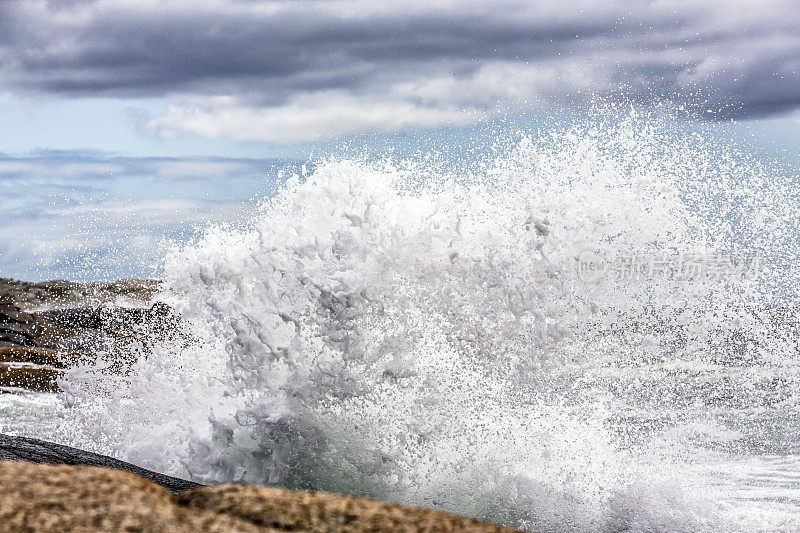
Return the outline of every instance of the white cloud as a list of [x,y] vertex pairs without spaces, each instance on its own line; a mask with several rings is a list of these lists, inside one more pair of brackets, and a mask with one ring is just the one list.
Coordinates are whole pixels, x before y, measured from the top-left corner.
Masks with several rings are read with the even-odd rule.
[[[0,276],[36,280],[58,278],[86,280],[125,276],[153,276],[168,244],[198,233],[210,224],[240,222],[256,209],[257,201],[276,181],[278,171],[292,168],[288,162],[245,159],[167,158],[113,158],[100,154],[58,152],[18,157],[0,157],[0,227]],[[116,169],[113,176],[107,170]]]
[[414,0],[401,3],[365,1],[144,0],[50,1],[0,0],[0,100],[3,91],[75,97],[155,98],[169,110],[143,121],[146,129],[164,137],[190,135],[276,143],[304,142],[363,133],[467,124],[498,113],[545,106],[588,106],[595,97],[657,105],[666,94],[701,110],[703,98],[716,109],[727,108],[709,119],[764,117],[790,113],[800,105],[800,44],[796,2],[790,0],[687,2],[678,0],[534,2],[518,0],[471,2]]
[[52,177],[56,176],[64,178],[80,178],[102,174],[109,175],[123,171],[123,167],[115,163],[102,161],[86,162],[61,162],[61,164],[54,164],[41,158],[35,159],[0,159],[0,177],[12,175],[44,177],[45,176]]
[[318,93],[299,97],[284,105],[273,107],[257,107],[240,104],[233,98],[196,98],[172,105],[164,116],[150,120],[146,125],[148,129],[168,138],[185,132],[207,137],[230,137],[238,140],[289,143],[340,137],[363,132],[394,132],[405,128],[464,125],[486,116],[484,112],[475,108],[459,109],[450,105],[425,106],[409,101],[397,100],[379,101],[374,98],[357,98],[337,93]]
[[41,205],[35,217],[18,216],[11,220],[0,221],[0,275],[34,280],[64,278],[83,281],[114,278],[122,276],[157,277],[161,260],[170,246],[212,224],[235,223],[256,209],[254,205],[243,204],[239,202],[204,202],[193,200],[149,200],[134,202],[113,200],[73,205],[63,205],[56,202]]

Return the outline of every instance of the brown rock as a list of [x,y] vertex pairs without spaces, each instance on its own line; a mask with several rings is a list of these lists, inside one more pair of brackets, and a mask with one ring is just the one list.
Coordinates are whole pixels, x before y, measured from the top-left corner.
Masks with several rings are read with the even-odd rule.
[[336,494],[285,490],[280,488],[237,485],[220,485],[191,490],[177,495],[178,502],[190,509],[222,513],[264,527],[282,531],[347,532],[382,531],[471,532],[511,532],[515,530],[429,509],[395,504]]
[[180,506],[176,505],[172,495],[168,490],[130,473],[97,467],[36,465],[28,463],[0,462],[0,532],[128,531],[149,532],[227,531],[260,531],[255,525],[221,514],[199,511],[188,513]]
[[159,282],[150,280],[125,279],[112,282],[97,282],[84,284],[60,280],[32,283],[5,278],[0,278],[0,305],[4,302],[14,302],[24,309],[29,309],[44,306],[69,306],[78,305],[112,303],[119,297],[145,302],[149,300],[158,290]]
[[[33,284],[0,278],[0,392],[41,391],[58,391],[57,382],[62,370],[103,357],[109,359],[108,370],[124,374],[140,354],[147,353],[156,341],[181,337],[178,317],[164,303],[157,303],[149,307],[118,307],[105,303],[120,297],[144,304],[143,298],[151,298],[158,286],[157,282],[141,280],[124,280],[112,283],[78,284],[58,281]],[[51,305],[61,303],[79,303],[83,305],[53,309]],[[31,310],[35,305],[46,305],[47,309]]]
[[200,531],[263,532],[292,531],[337,532],[396,531],[461,532],[509,532],[513,530],[436,511],[332,494],[288,491],[276,488],[224,485],[191,490],[175,496],[166,489],[128,472],[85,466],[58,466],[3,462],[0,466],[0,532],[51,531],[148,531],[169,532]]
[[0,347],[0,363],[28,363],[38,365],[43,365],[53,367],[64,367],[63,356],[54,350],[43,348],[5,347]]
[[8,388],[15,389],[25,389],[30,391],[43,392],[55,392],[59,390],[57,381],[63,374],[63,370],[47,367],[33,365],[17,366],[8,366],[5,364],[0,364],[0,389]]

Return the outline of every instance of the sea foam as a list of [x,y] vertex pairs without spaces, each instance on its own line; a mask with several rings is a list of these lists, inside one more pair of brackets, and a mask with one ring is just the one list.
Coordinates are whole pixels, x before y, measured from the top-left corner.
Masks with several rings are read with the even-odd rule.
[[[106,371],[102,362],[74,369],[67,376],[58,440],[112,454],[146,467],[204,482],[234,481],[349,493],[442,509],[515,526],[546,531],[687,531],[779,527],[782,519],[738,515],[735,503],[720,498],[725,484],[703,465],[728,461],[726,451],[697,441],[732,442],[739,434],[714,420],[710,412],[738,413],[739,382],[754,394],[772,398],[766,375],[777,372],[790,381],[777,400],[793,412],[795,370],[785,354],[796,347],[758,341],[760,311],[775,291],[771,251],[791,252],[790,213],[780,180],[754,163],[727,154],[706,137],[677,135],[666,121],[639,116],[562,127],[520,139],[513,148],[451,171],[430,168],[423,162],[335,158],[317,163],[315,171],[292,177],[244,228],[209,228],[200,240],[177,248],[165,260],[165,286],[159,297],[183,317],[183,335],[140,352],[122,376]],[[579,262],[588,252],[616,265],[662,257],[759,256],[762,275],[678,276],[639,271],[588,279]],[[745,337],[744,353],[719,342]]]

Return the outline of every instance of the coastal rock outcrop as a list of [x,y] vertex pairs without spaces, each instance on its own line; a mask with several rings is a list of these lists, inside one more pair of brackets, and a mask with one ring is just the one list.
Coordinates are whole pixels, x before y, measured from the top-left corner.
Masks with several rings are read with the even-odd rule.
[[174,495],[166,489],[129,472],[86,466],[38,465],[27,463],[0,462],[0,532],[47,531],[137,531],[180,532],[199,531],[222,532],[359,532],[404,531],[449,532],[510,532],[514,530],[437,511],[334,494],[292,491],[277,488],[229,485],[197,488]]
[[[53,392],[58,390],[58,380],[66,369],[85,359],[90,359],[102,353],[118,359],[136,351],[127,349],[130,345],[147,350],[150,341],[159,335],[176,334],[178,320],[169,307],[161,303],[147,306],[159,283],[145,280],[127,280],[111,283],[81,284],[59,281],[34,284],[0,278],[0,392],[20,392],[24,391]],[[125,361],[115,359],[114,363],[121,368]]]
[[25,309],[48,307],[53,308],[73,307],[83,305],[99,306],[124,302],[136,302],[149,301],[158,289],[159,282],[151,280],[127,279],[109,282],[80,283],[62,280],[58,280],[33,283],[0,277],[0,302],[13,302]]
[[37,439],[0,434],[0,461],[18,461],[34,463],[76,465],[95,466],[128,471],[162,486],[175,493],[202,486],[200,484],[151,471],[107,456]]

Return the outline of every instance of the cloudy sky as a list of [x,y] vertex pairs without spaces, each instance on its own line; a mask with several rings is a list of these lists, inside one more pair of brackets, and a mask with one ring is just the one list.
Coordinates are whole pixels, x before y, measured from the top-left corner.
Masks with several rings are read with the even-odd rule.
[[[28,217],[45,216],[46,206],[56,217],[66,206],[107,205],[166,201],[165,209],[202,211],[256,194],[258,180],[269,179],[278,159],[301,160],[348,139],[389,139],[411,131],[460,131],[507,116],[535,117],[590,107],[594,101],[620,101],[645,106],[669,102],[704,121],[734,122],[783,149],[798,153],[800,141],[800,10],[795,0],[639,1],[567,1],[417,2],[201,0],[0,0],[0,194],[0,210],[27,208]],[[0,222],[0,274],[39,277],[60,274],[59,269],[39,267],[4,235],[9,217]],[[211,183],[210,174],[234,183],[235,192]],[[41,228],[30,222],[26,239],[41,240]],[[147,182],[150,196],[136,195]]]

